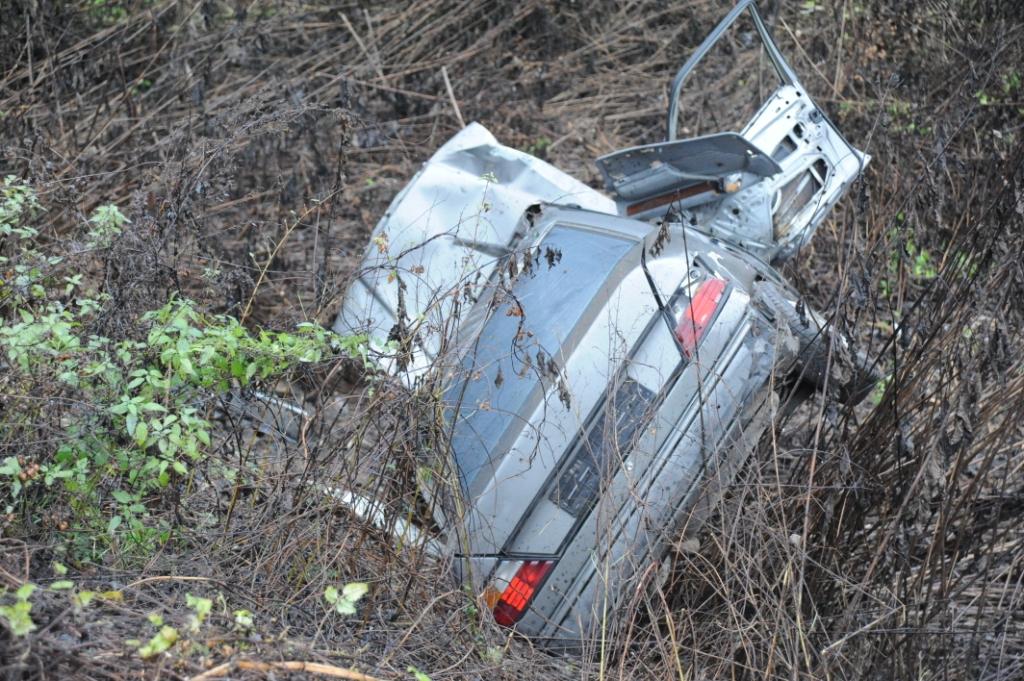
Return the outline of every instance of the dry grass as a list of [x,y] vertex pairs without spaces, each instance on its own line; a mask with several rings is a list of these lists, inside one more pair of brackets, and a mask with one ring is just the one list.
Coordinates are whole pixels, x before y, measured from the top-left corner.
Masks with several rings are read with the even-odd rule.
[[[177,539],[142,565],[120,559],[75,566],[76,581],[123,594],[85,615],[40,596],[38,632],[17,641],[0,632],[0,663],[7,678],[185,678],[234,659],[317,662],[388,678],[406,678],[411,664],[435,678],[888,678],[1011,679],[1024,673],[1023,427],[1024,387],[1021,244],[1024,216],[1022,18],[1015,4],[943,0],[903,6],[836,0],[784,4],[774,31],[810,90],[854,143],[874,155],[869,170],[788,274],[816,305],[853,333],[893,378],[881,399],[854,411],[819,399],[776,428],[700,536],[700,551],[679,553],[671,585],[633,600],[610,645],[577,661],[548,656],[498,630],[417,546],[397,546],[308,487],[310,479],[359,486],[399,509],[407,500],[421,451],[438,437],[432,405],[391,385],[370,394],[353,389],[344,366],[327,364],[272,390],[304,403],[312,413],[297,443],[278,441],[225,417],[217,449],[201,479],[165,511],[181,528]],[[668,79],[726,6],[709,0],[670,7],[655,2],[511,3],[426,0],[413,4],[177,1],[129,2],[127,17],[111,24],[81,4],[13,1],[0,7],[0,69],[0,171],[31,178],[48,206],[48,239],[73,245],[81,217],[103,201],[129,207],[134,227],[90,273],[115,299],[105,319],[108,333],[126,332],[127,316],[181,290],[213,309],[276,328],[311,319],[329,324],[374,222],[416,167],[459,126],[442,70],[465,120],[481,120],[506,143],[541,154],[584,180],[595,182],[594,155],[662,137]],[[745,49],[742,29],[686,96],[691,132],[727,124],[714,110],[742,111],[744,92],[764,87],[757,55]],[[150,635],[146,612],[183,626],[185,591],[225,598],[195,653],[143,663],[122,642]],[[41,523],[1,540],[0,579],[45,581],[62,532]],[[331,617],[321,598],[325,584],[367,580],[373,587],[357,619]],[[233,632],[229,612],[240,607],[258,614],[253,633]],[[924,276],[914,260],[926,248],[936,276]],[[224,465],[246,472],[230,483],[221,475]]]

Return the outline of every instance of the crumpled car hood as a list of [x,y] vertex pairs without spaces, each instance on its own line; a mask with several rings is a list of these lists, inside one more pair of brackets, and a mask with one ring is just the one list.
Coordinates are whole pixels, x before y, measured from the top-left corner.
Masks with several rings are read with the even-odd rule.
[[[540,202],[566,204],[615,215],[616,202],[549,164],[526,153],[501,145],[484,126],[472,122],[441,147],[397,196],[375,228],[362,269],[349,289],[333,330],[343,334],[366,333],[377,342],[386,341],[400,322],[406,334],[416,338],[405,374],[410,381],[428,367],[440,351],[446,325],[450,325],[455,296],[449,294],[454,290],[474,298],[501,258],[514,247],[525,209]],[[391,373],[396,369],[393,358],[383,368]]]

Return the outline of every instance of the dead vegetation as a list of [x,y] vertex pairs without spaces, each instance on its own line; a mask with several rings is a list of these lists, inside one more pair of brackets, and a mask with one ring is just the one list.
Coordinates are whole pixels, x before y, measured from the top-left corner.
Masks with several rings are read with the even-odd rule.
[[[863,409],[852,411],[820,399],[779,426],[702,534],[678,556],[670,585],[635,598],[613,641],[578,660],[545,655],[497,628],[434,560],[343,511],[309,482],[354,486],[400,508],[425,448],[439,437],[433,405],[385,383],[370,392],[350,389],[351,372],[335,360],[267,389],[304,404],[311,414],[293,441],[263,434],[231,418],[227,405],[209,462],[161,511],[177,528],[173,539],[142,560],[110,552],[102,560],[70,564],[76,586],[114,593],[80,613],[61,594],[38,594],[33,609],[38,630],[20,639],[0,631],[0,664],[7,678],[186,678],[205,672],[250,679],[344,668],[383,678],[411,678],[410,665],[434,678],[894,678],[1009,679],[1024,675],[1024,475],[1024,363],[1020,360],[1024,281],[1020,246],[1024,231],[1024,19],[1017,4],[963,0],[910,3],[820,1],[783,4],[771,18],[775,34],[811,92],[856,144],[874,156],[869,171],[788,274],[813,303],[851,331],[891,377]],[[729,3],[510,3],[441,1],[323,5],[286,0],[246,3],[188,0],[89,3],[12,1],[0,6],[0,171],[31,180],[47,207],[44,238],[74,253],[84,217],[100,203],[118,203],[133,222],[103,257],[75,261],[112,297],[97,332],[129,336],[131,315],[184,292],[208,309],[276,329],[310,319],[329,325],[371,227],[412,171],[465,120],[481,120],[504,142],[547,158],[582,179],[596,183],[595,155],[663,137],[668,80]],[[26,580],[47,584],[70,531],[30,510],[3,529],[0,580],[11,589]],[[741,32],[685,100],[694,132],[728,123],[713,117],[716,105],[740,109],[740,86],[754,64]],[[190,650],[143,661],[125,641],[153,636],[147,613],[187,630],[186,591],[218,603]],[[325,585],[365,580],[371,588],[356,617],[338,617],[322,600]],[[47,442],[3,437],[1,453],[48,457]],[[0,394],[0,430],[17,410],[21,395]],[[251,628],[231,619],[239,608],[255,614]]]

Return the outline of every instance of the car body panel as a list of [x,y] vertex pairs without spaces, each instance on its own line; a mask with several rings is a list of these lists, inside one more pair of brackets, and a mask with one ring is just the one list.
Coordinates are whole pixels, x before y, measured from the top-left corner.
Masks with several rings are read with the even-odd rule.
[[674,211],[680,219],[705,232],[729,242],[776,264],[793,257],[810,237],[870,158],[846,142],[799,85],[784,85],[768,98],[740,134],[726,133],[685,140],[675,140],[622,150],[597,159],[609,190],[618,199],[617,208],[621,214],[639,218],[659,217]]
[[471,294],[478,283],[486,282],[499,258],[513,249],[524,210],[538,202],[559,202],[614,214],[614,201],[531,155],[500,145],[482,125],[473,122],[453,137],[432,156],[393,201],[373,231],[360,271],[350,286],[333,328],[340,333],[366,333],[381,342],[388,340],[399,321],[412,328],[417,341],[408,358],[385,360],[387,370],[411,380],[427,369],[441,350],[442,339],[450,330],[453,299],[444,295],[456,287],[468,286]]
[[[669,142],[618,151],[598,161],[612,199],[527,154],[502,146],[478,123],[466,127],[436,153],[398,195],[376,227],[358,278],[347,293],[335,330],[397,341],[384,355],[383,369],[413,388],[426,373],[442,382],[450,451],[434,453],[456,472],[447,490],[437,479],[422,486],[458,577],[493,606],[527,565],[547,565],[522,604],[516,630],[552,645],[593,637],[629,589],[640,588],[680,532],[693,533],[771,421],[775,400],[773,371],[789,371],[799,348],[790,325],[796,296],[771,265],[795,255],[869,159],[849,144],[807,95],[775,46],[751,0],[742,0],[676,75],[670,102]],[[687,75],[729,24],[749,8],[782,83],[742,131],[682,141],[674,140],[679,92]],[[447,494],[455,503],[433,503]]]
[[775,263],[790,259],[809,241],[815,231],[869,160],[868,156],[847,143],[800,87],[787,85],[780,88],[766,102],[742,132],[755,146],[768,151],[781,168],[780,172],[758,183],[726,196],[721,201],[692,208],[684,217],[699,225],[700,229]]
[[[520,438],[544,452],[530,460],[518,442],[482,495],[470,501],[466,535],[470,538],[466,554],[558,559],[557,563],[536,603],[518,625],[519,631],[542,638],[577,637],[588,632],[571,623],[592,622],[590,584],[594,573],[587,566],[608,560],[615,564],[621,580],[627,570],[622,557],[647,555],[662,541],[664,527],[693,496],[694,483],[716,455],[716,445],[742,412],[757,399],[776,361],[777,341],[774,331],[730,270],[715,265],[712,273],[735,282],[697,356],[688,362],[681,357],[654,305],[626,306],[629,319],[613,293],[603,312],[608,319],[594,321],[586,338],[587,353],[573,353],[566,367],[568,385],[586,385],[591,397],[569,419],[558,419],[558,399],[552,396],[538,405]],[[642,383],[658,400],[634,446],[617,452],[599,504],[574,518],[551,502],[550,486],[579,448],[587,427],[606,408],[608,376],[624,376]],[[653,263],[685,282],[693,271],[686,263],[707,262],[715,244],[695,231],[684,238],[681,230]],[[472,580],[477,590],[493,583],[499,564],[476,565]],[[581,587],[579,607],[566,605],[557,613],[547,606],[561,600],[571,584]],[[622,282],[640,293],[645,283],[639,266]],[[608,544],[611,553],[597,553],[596,547]],[[561,210],[551,209],[552,219],[558,221]],[[651,551],[636,553],[641,545],[650,545]],[[747,269],[746,263],[732,262],[734,268]],[[598,535],[611,537],[607,542],[597,540]],[[534,493],[530,505],[523,497]]]
[[[519,624],[517,629],[540,640],[579,640],[593,637],[607,612],[613,612],[620,593],[632,593],[652,557],[659,557],[666,542],[673,538],[670,529],[695,503],[700,490],[699,482],[722,464],[729,445],[727,434],[735,425],[734,437],[745,437],[749,447],[737,450],[742,453],[750,451],[762,432],[736,420],[749,405],[756,404],[760,393],[750,392],[753,385],[762,390],[772,365],[771,345],[762,340],[751,343],[750,325],[737,334],[719,374],[707,383],[701,400],[687,383],[678,383],[671,395],[688,405],[657,453],[638,448],[649,462],[641,472],[633,471],[616,479],[600,507],[580,529],[530,610]],[[723,469],[736,467],[739,463],[731,460]],[[637,498],[645,500],[643,504],[629,503]]]
[[770,157],[737,133],[720,133],[691,139],[645,145],[622,150],[597,158],[597,164],[604,177],[606,189],[618,199],[618,210],[621,214],[636,218],[645,218],[664,213],[669,204],[677,208],[691,207],[717,199],[740,188],[781,172],[781,167]]

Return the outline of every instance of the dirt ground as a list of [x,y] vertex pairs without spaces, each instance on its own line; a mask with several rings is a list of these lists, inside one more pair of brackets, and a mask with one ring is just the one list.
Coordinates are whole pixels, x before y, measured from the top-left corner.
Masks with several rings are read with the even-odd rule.
[[[847,409],[821,396],[776,429],[701,536],[698,549],[679,554],[673,582],[657,599],[638,600],[615,640],[580,657],[551,656],[500,629],[421,547],[396,544],[310,487],[310,483],[353,484],[396,505],[409,495],[431,406],[393,385],[366,391],[363,377],[335,359],[265,389],[303,404],[313,413],[297,443],[261,434],[216,405],[218,432],[207,464],[158,509],[175,528],[174,538],[144,560],[117,552],[68,566],[75,587],[110,593],[88,608],[73,607],[64,594],[39,591],[32,608],[37,630],[21,638],[0,625],[0,669],[5,678],[342,678],[434,678],[1012,679],[1024,677],[1024,361],[1024,84],[1024,10],[1018,2],[991,0],[808,0],[760,3],[774,34],[807,88],[853,143],[873,156],[866,173],[785,273],[810,302],[851,335],[889,377],[860,409]],[[31,181],[47,208],[43,238],[69,253],[81,248],[81,224],[97,205],[115,202],[131,220],[130,228],[83,272],[112,297],[101,319],[104,333],[131,337],[134,316],[179,293],[255,327],[285,329],[305,320],[330,325],[375,223],[418,166],[465,122],[481,121],[505,144],[533,153],[597,187],[595,156],[663,138],[670,78],[731,2],[422,0],[416,3],[189,0],[5,0],[0,6],[0,171]],[[767,66],[742,23],[685,91],[683,134],[735,128],[768,86]],[[58,518],[26,514],[0,529],[0,584],[51,583],[69,533]],[[371,585],[355,617],[340,617],[323,601],[324,586],[354,581]],[[128,641],[150,639],[154,613],[184,633],[172,650],[144,661]],[[203,628],[189,635],[187,593],[215,601]],[[45,445],[2,435],[0,454],[50,456]],[[17,413],[19,396],[2,394],[0,430]],[[253,624],[241,626],[232,612],[251,611]]]

